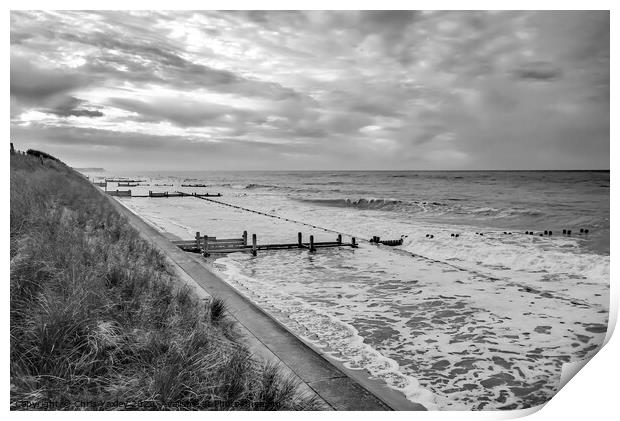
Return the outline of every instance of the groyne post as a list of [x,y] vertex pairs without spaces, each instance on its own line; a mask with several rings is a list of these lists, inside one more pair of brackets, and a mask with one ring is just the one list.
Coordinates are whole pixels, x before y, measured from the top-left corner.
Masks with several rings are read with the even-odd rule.
[[207,257],[209,256],[208,249],[208,237],[209,236],[205,235],[203,237],[203,249],[202,247],[203,254],[206,258]]
[[256,234],[252,234],[252,255],[255,256],[257,255],[257,238]]
[[247,231],[243,231],[243,236],[242,234],[243,241],[243,245],[246,246],[247,246],[247,235],[248,237]]
[[200,248],[200,241],[201,235],[200,237],[200,232],[196,232],[195,236],[196,246],[198,248]]
[[309,246],[309,251],[311,252],[315,252],[316,250],[314,244],[314,236],[312,235],[310,235]]
[[338,234],[337,238],[337,242],[338,244],[342,244],[342,234]]
[[298,247],[301,248],[303,247],[302,240],[302,233],[300,232],[298,232]]
[[353,236],[351,239],[351,246],[355,248],[357,247],[356,240],[355,236],[354,238]]

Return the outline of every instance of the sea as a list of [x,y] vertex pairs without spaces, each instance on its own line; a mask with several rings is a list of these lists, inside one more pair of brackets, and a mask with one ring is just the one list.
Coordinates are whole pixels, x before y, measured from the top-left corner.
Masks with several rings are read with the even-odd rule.
[[[259,252],[257,256],[235,253],[218,257],[213,264],[223,279],[312,346],[353,370],[361,370],[431,410],[483,410],[527,408],[545,403],[557,392],[564,364],[593,356],[602,345],[607,329],[609,310],[610,171],[324,171],[162,172],[88,174],[97,179],[105,176],[140,178],[139,186],[131,187],[133,194],[173,191],[222,194],[209,200],[193,198],[117,198],[158,230],[176,238],[193,239],[196,232],[221,238],[240,237],[243,231],[257,235],[258,243],[295,243],[300,231],[305,241],[313,234],[315,241],[334,241],[339,233],[347,243],[354,236],[360,247],[322,248],[313,253],[303,249]],[[374,236],[403,243],[393,247],[367,241]],[[109,182],[107,189],[128,190]]]

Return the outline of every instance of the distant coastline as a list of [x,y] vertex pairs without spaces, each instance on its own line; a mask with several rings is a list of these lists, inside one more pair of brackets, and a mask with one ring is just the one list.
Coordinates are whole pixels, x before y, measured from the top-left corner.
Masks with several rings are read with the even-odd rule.
[[88,167],[82,168],[72,167],[72,169],[73,169],[80,172],[103,172],[107,171],[103,168],[97,167]]

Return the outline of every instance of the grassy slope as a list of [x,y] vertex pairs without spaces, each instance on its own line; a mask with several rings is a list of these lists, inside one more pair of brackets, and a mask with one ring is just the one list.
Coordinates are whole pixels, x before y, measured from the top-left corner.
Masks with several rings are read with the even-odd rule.
[[222,302],[200,303],[186,288],[179,288],[163,256],[140,238],[137,234],[88,181],[60,162],[14,154],[11,158],[10,253],[11,408],[20,409],[23,401],[38,402],[43,408],[50,400],[67,409],[79,409],[79,401],[127,401],[159,409],[246,409],[250,410],[319,409],[316,400],[299,394],[293,380],[284,377],[272,366],[264,366],[253,358],[237,339],[231,324],[222,313]]

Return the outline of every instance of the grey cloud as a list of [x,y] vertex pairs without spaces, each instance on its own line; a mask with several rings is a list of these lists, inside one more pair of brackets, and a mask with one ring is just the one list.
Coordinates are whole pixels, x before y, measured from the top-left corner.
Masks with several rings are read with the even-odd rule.
[[[102,52],[93,62],[85,65],[81,70],[87,74],[98,73],[102,79],[111,74],[120,79],[128,79],[140,82],[151,82],[155,80],[180,88],[193,88],[200,87],[220,92],[237,92],[243,95],[272,98],[278,100],[300,96],[297,92],[278,83],[261,81],[245,77],[228,70],[215,68],[202,64],[195,63],[182,57],[174,51],[175,47],[167,44],[165,40],[129,41],[123,40],[123,33],[114,38],[103,32],[95,32],[88,34],[81,34],[61,33],[56,35],[63,40],[101,48]],[[119,70],[118,66],[127,66],[127,71]]]
[[539,61],[535,62],[526,63],[513,71],[516,78],[525,80],[546,81],[556,80],[562,76],[562,71],[551,63]]
[[10,81],[11,95],[19,99],[29,101],[36,101],[45,100],[55,95],[67,93],[80,87],[85,86],[88,82],[88,78],[83,75],[68,71],[64,71],[48,68],[42,68],[34,65],[28,60],[22,57],[11,55]]
[[33,36],[30,34],[17,32],[15,31],[11,31],[10,34],[10,44],[12,45],[16,44],[20,44],[24,41],[29,39]]
[[70,127],[48,126],[34,123],[29,127],[11,126],[11,138],[17,147],[38,145],[42,145],[46,151],[59,156],[70,165],[77,166],[105,165],[106,169],[116,168],[149,169],[224,169],[243,167],[257,169],[272,169],[272,159],[285,163],[289,161],[289,154],[311,157],[315,156],[320,162],[330,162],[331,158],[323,158],[313,145],[297,144],[279,144],[257,141],[241,141],[236,138],[222,138],[215,142],[184,136],[162,136],[132,132],[121,133],[110,130]]
[[[52,31],[48,19],[53,22],[58,18],[48,16],[38,17],[41,24],[26,26],[21,31],[16,28],[12,31],[15,39],[20,41],[37,38],[52,40],[51,46],[62,45],[73,45],[74,49],[97,48],[97,54],[90,56],[86,64],[73,71],[73,76],[90,79],[96,79],[101,83],[109,81],[111,77],[120,81],[127,80],[137,83],[151,83],[155,82],[168,85],[173,88],[192,89],[199,87],[219,92],[235,92],[241,95],[263,97],[278,100],[303,97],[298,92],[276,82],[264,81],[244,76],[227,69],[222,69],[195,62],[181,56],[179,46],[173,43],[162,33],[155,32],[143,22],[164,17],[150,13],[144,16],[135,16],[117,12],[84,13],[85,16],[96,17],[100,24],[105,24],[105,30],[82,30],[66,25],[63,21],[56,22]],[[19,12],[11,15],[14,21],[20,22],[20,18],[28,22],[29,15]],[[84,16],[78,12],[67,12],[68,16],[78,18]]]
[[100,111],[96,110],[80,109],[73,109],[69,110],[45,110],[45,112],[56,115],[60,117],[76,116],[77,117],[102,117],[104,114]]
[[[284,28],[299,28],[308,25],[309,22],[308,15],[313,12],[307,12],[291,10],[272,11],[258,10],[252,10],[250,11],[232,11],[222,12],[225,14],[236,18],[242,21],[247,20],[259,25],[262,27],[275,30],[281,30]],[[206,15],[211,15],[208,11]]]
[[62,98],[55,104],[53,108],[43,109],[41,111],[61,117],[67,117],[71,116],[82,117],[101,117],[104,115],[101,111],[94,109],[83,108],[87,105],[85,101],[69,95],[68,97]]
[[[478,168],[501,165],[514,167],[556,162],[572,167],[585,152],[599,160],[609,151],[609,12],[453,12],[374,11],[208,12],[11,12],[11,62],[11,112],[16,132],[25,138],[29,132],[53,147],[83,146],[83,153],[100,148],[145,153],[156,163],[166,164],[165,152],[196,163],[201,152],[218,157],[217,166],[239,160],[254,167],[264,165],[256,160],[264,158],[280,168],[285,164],[268,157],[281,151],[302,156],[321,155],[320,163],[307,157],[306,166],[345,165],[357,159],[360,165],[407,165],[406,158],[428,169],[437,164],[424,154],[431,151],[435,157],[453,151],[472,158],[455,164]],[[20,126],[19,115],[22,108],[48,111],[47,124]],[[95,117],[78,123],[119,129],[103,133],[56,126],[71,122],[62,116]],[[188,93],[198,89],[222,94],[236,106],[204,103]],[[180,137],[149,137],[163,120],[188,131]],[[124,96],[113,91],[139,92],[145,89],[162,90],[162,98]],[[76,68],[59,66],[76,52],[87,62]],[[185,37],[181,29],[217,42],[200,45]],[[72,97],[86,96],[92,90],[99,103],[69,103]],[[190,135],[198,132],[222,141],[209,144]],[[120,117],[104,107],[113,107],[137,113]],[[132,122],[146,128],[144,136],[131,132]],[[540,149],[545,158],[530,159],[531,151]],[[587,152],[591,144],[597,151]]]
[[372,123],[372,119],[368,115],[359,113],[348,112],[346,113],[333,113],[325,114],[320,120],[328,132],[343,133],[356,133],[359,129]]
[[249,121],[258,122],[264,121],[264,116],[258,113],[217,104],[194,102],[186,100],[162,99],[158,99],[150,101],[122,98],[109,98],[108,103],[113,106],[137,113],[141,115],[140,121],[152,121],[157,122],[165,120],[181,127],[193,127],[207,125],[218,125],[229,126]]
[[116,131],[84,128],[68,126],[50,126],[34,123],[30,127],[14,126],[11,127],[11,138],[18,142],[43,141],[55,146],[74,146],[79,145],[91,147],[119,147],[131,149],[141,149],[162,147],[168,142],[175,140],[174,137],[166,136],[143,135],[138,133],[120,133]]
[[419,13],[418,11],[406,10],[372,10],[370,11],[364,11],[360,12],[360,30],[365,33],[380,33],[387,37],[389,41],[395,41],[400,38],[407,35],[407,30],[410,25],[414,24]]

